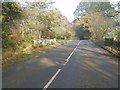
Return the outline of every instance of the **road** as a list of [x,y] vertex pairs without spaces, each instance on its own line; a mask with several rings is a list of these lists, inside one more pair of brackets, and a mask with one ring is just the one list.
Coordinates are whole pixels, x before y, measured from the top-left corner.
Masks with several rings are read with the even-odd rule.
[[3,76],[2,80],[3,88],[118,88],[118,59],[116,58],[106,51],[92,43],[90,40],[73,40],[52,50],[48,51],[45,53],[37,56],[27,61],[22,62],[5,69],[3,69]]

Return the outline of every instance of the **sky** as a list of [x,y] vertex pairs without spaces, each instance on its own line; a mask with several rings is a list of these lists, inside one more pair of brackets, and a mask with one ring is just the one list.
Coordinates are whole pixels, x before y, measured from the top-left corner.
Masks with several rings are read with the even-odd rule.
[[61,11],[63,15],[64,15],[68,18],[69,22],[72,22],[74,18],[73,13],[75,10],[80,1],[81,0],[52,0],[55,2],[54,7],[55,7]]
[[[52,0],[56,3],[54,3],[54,7],[55,7],[61,11],[63,15],[67,17],[70,23],[71,22],[75,19],[74,18],[73,13],[75,10],[77,6],[81,0]],[[118,0],[109,0],[111,4],[112,3],[116,3],[120,1]]]

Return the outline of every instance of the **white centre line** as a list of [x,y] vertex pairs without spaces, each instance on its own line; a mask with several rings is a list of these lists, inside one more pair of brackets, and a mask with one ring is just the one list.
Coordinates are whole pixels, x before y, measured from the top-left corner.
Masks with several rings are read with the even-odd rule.
[[44,87],[42,90],[46,90],[53,81],[57,75],[58,75],[61,70],[62,69],[58,69],[58,70],[54,75]]
[[73,55],[74,51],[72,51],[72,52],[69,56],[66,61],[68,62],[72,55]]
[[74,48],[74,52],[76,49],[78,48]]
[[70,59],[74,52],[77,48],[80,43],[81,42],[79,42],[74,49],[67,59],[64,65],[66,65]]
[[[62,69],[58,69],[58,70],[54,75],[48,82],[44,87],[42,90],[46,90],[48,88],[55,78],[59,73],[61,70]],[[77,48],[80,43],[80,41],[77,45],[68,57],[64,65],[66,65],[70,59],[74,52]]]

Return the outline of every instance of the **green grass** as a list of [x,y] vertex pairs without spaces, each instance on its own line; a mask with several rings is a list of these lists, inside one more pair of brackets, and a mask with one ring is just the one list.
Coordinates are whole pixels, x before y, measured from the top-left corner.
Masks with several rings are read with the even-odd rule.
[[61,44],[64,44],[68,42],[70,40],[65,40],[57,39],[57,42]]
[[32,53],[21,53],[13,58],[2,62],[2,67],[4,68],[12,65],[19,62],[27,60],[35,56],[44,52],[45,51],[33,50],[28,51]]
[[120,50],[118,50],[118,48],[111,46],[105,46],[103,47],[110,51],[116,55],[120,56]]
[[[32,49],[24,51],[20,51],[20,53],[18,55],[14,56],[15,57],[8,60],[2,61],[2,67],[5,68],[10,66],[16,63],[17,63],[28,60],[38,55],[46,52],[47,51],[52,49],[52,47],[48,47],[48,48],[41,47],[41,48]],[[56,41],[60,44],[64,44],[68,42],[68,40],[58,40]],[[9,55],[11,56],[14,54]],[[55,47],[57,47],[56,45]],[[44,49],[41,49],[42,48]]]
[[116,55],[119,56],[120,56],[120,49],[117,48],[119,47],[113,46],[108,46],[104,44],[105,43],[101,41],[94,39],[96,40],[92,40],[95,44],[99,45],[104,48]]

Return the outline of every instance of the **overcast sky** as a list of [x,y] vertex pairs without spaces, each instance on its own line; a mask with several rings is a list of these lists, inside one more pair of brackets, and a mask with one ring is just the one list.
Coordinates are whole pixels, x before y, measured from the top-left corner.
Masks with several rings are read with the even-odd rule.
[[[63,15],[65,15],[68,19],[71,23],[72,22],[74,18],[73,13],[75,10],[77,6],[81,0],[52,0],[55,2],[54,7],[55,7],[61,11]],[[120,1],[119,0],[108,0],[112,3],[116,3]]]

